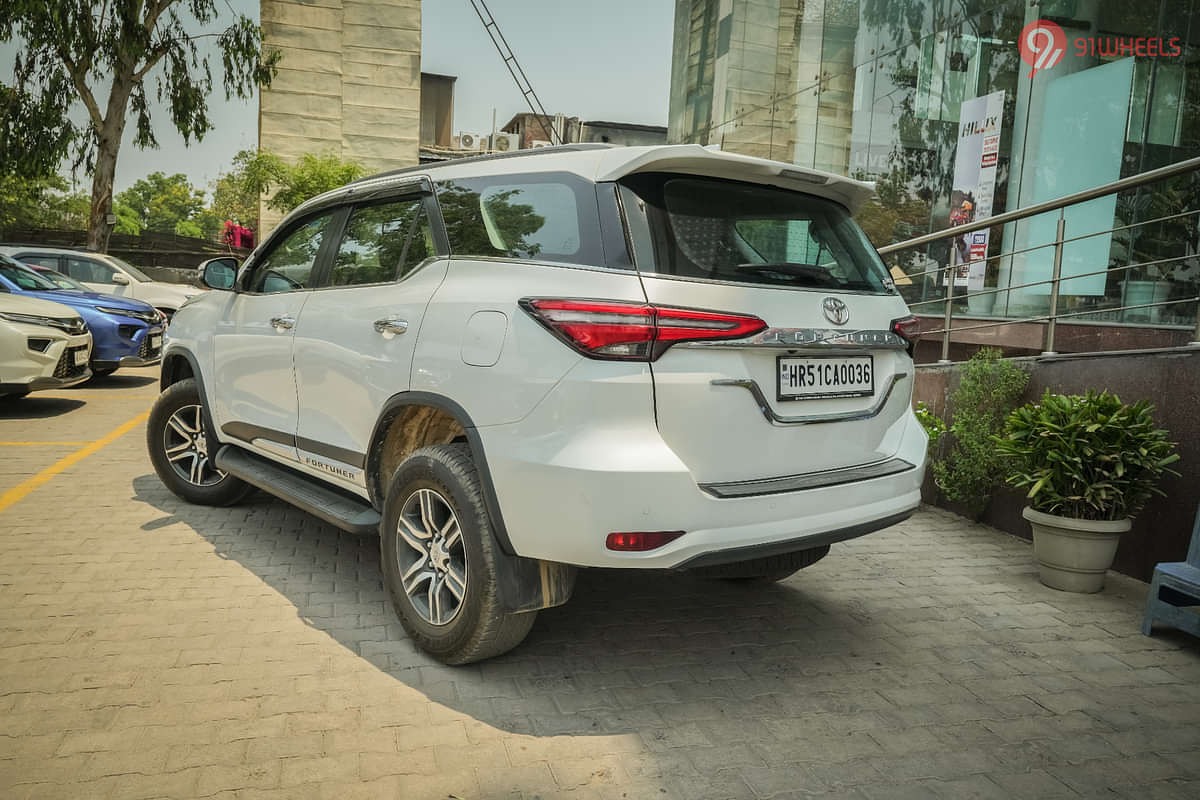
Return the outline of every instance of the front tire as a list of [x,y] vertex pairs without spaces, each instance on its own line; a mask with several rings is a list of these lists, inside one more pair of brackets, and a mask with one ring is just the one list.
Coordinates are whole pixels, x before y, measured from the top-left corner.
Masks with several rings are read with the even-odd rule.
[[380,532],[382,575],[401,623],[416,645],[443,663],[455,665],[481,661],[511,650],[525,638],[536,619],[536,612],[511,613],[503,609],[499,594],[496,545],[476,468],[466,444],[449,444],[421,448],[412,453],[394,473],[386,496]]
[[147,426],[147,445],[151,461],[160,479],[174,494],[193,504],[216,506],[232,505],[248,495],[254,488],[237,478],[217,469],[212,459],[220,445],[204,423],[203,405],[195,378],[188,378],[171,385],[159,396],[151,410]]

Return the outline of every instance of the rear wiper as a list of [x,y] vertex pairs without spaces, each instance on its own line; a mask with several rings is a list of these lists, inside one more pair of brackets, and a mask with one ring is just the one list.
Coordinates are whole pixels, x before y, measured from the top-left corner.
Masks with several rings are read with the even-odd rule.
[[820,285],[830,285],[836,283],[828,271],[824,268],[787,262],[772,262],[768,263],[747,263],[737,265],[734,269],[739,272],[772,273],[795,277],[806,278]]

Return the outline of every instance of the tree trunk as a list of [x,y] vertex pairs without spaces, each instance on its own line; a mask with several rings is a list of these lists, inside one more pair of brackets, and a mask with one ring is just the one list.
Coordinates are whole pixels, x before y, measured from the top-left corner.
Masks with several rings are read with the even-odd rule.
[[92,195],[88,227],[87,248],[92,251],[103,253],[107,251],[111,227],[107,222],[107,217],[112,209],[112,194],[116,163],[120,145],[120,135],[114,139],[102,133],[98,138],[96,159],[93,177]]
[[115,169],[125,126],[127,106],[133,87],[133,64],[125,58],[119,65],[111,88],[104,119],[97,131],[97,146],[87,238],[87,249],[97,252],[106,253],[112,227],[107,222],[107,217],[112,211],[112,194]]

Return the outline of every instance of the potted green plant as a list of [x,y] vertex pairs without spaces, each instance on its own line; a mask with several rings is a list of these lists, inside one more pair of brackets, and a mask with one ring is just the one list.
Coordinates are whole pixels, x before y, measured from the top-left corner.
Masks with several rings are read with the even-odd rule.
[[1163,495],[1156,485],[1163,473],[1177,474],[1168,466],[1179,459],[1166,431],[1154,427],[1152,406],[1146,401],[1126,405],[1112,393],[1091,391],[1084,395],[1057,395],[1046,392],[1039,403],[1026,404],[1009,414],[1003,435],[996,437],[996,450],[1011,463],[1007,481],[1016,487],[1027,487],[1029,504],[1022,513],[1031,524],[1041,582],[1055,589],[1088,593],[1102,590],[1107,569],[1111,566],[1122,533],[1130,530],[1132,518],[1154,494]]

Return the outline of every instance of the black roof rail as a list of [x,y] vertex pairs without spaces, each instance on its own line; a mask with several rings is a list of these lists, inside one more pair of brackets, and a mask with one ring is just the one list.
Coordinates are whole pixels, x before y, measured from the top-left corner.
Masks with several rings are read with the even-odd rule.
[[448,166],[463,164],[471,164],[486,161],[510,158],[534,156],[568,152],[576,152],[611,148],[619,146],[614,144],[598,143],[577,143],[524,149],[513,151],[452,159],[434,164],[420,164],[415,166],[387,171],[355,180],[347,185],[352,185],[382,178],[439,169]]

